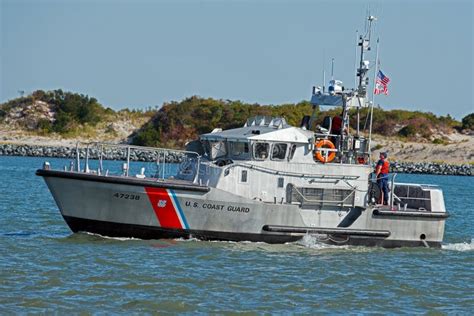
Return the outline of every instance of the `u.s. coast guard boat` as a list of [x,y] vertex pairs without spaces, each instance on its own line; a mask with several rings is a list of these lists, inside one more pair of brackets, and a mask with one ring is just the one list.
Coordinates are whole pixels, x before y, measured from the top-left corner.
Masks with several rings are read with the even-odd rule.
[[[315,235],[323,243],[392,247],[407,246],[440,246],[443,239],[446,213],[442,191],[436,186],[396,183],[391,178],[389,206],[376,204],[379,191],[371,178],[370,133],[366,137],[357,129],[353,135],[349,129],[349,110],[354,108],[359,122],[359,111],[367,106],[368,63],[363,56],[369,50],[370,32],[359,38],[360,54],[357,89],[345,90],[340,81],[332,80],[328,89],[314,88],[311,100],[314,110],[312,115],[304,117],[299,127],[288,125],[284,118],[255,117],[250,119],[240,128],[225,130],[215,129],[189,144],[186,151],[179,151],[123,145],[113,149],[107,144],[88,145],[85,149],[85,160],[80,161],[81,149],[77,149],[76,160],[62,170],[53,170],[48,162],[36,174],[44,178],[66,222],[73,232],[84,231],[108,236],[133,237],[148,239],[169,238],[195,238],[209,240],[254,241],[281,243],[295,241],[308,234]],[[334,130],[335,121],[327,118],[321,126],[314,126],[318,106],[341,106],[341,126]],[[104,167],[104,158],[112,152],[124,156],[124,161],[117,175]],[[91,160],[92,154],[99,160]]]

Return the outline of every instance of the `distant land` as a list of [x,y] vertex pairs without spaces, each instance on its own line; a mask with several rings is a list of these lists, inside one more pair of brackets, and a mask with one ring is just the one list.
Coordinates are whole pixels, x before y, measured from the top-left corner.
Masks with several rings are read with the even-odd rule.
[[[305,101],[293,104],[269,105],[252,104],[229,100],[221,100],[192,96],[183,100],[165,103],[159,108],[149,108],[145,110],[125,109],[117,111],[105,107],[95,98],[77,93],[59,90],[50,91],[37,90],[30,95],[10,100],[0,105],[0,143],[47,145],[70,145],[80,141],[99,141],[171,148],[182,148],[186,142],[196,139],[199,134],[209,132],[218,127],[225,129],[242,126],[249,117],[257,115],[282,116],[292,125],[299,126],[302,116],[311,114],[312,108],[309,102]],[[397,110],[386,111],[381,108],[374,108],[373,144],[374,156],[380,151],[388,151],[392,160],[403,162],[429,162],[459,164],[474,164],[474,113],[468,114],[460,122],[449,116],[438,116],[428,112]],[[341,109],[335,109],[318,112],[318,124],[322,123],[323,117],[336,115]],[[368,132],[364,128],[368,112],[364,109],[361,113],[361,131]],[[356,129],[354,118],[351,122],[351,128]]]

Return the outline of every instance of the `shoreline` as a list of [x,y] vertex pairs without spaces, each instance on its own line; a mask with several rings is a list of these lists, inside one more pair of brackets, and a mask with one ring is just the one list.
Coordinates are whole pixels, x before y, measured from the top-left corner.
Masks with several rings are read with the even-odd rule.
[[[18,144],[0,144],[0,156],[34,157],[57,158],[72,159],[76,159],[76,146],[60,146],[40,145]],[[163,157],[158,157],[156,152],[134,150],[130,152],[130,161],[136,161],[151,162],[159,160],[162,161]],[[125,148],[121,149],[116,148],[103,151],[102,156],[102,160],[127,160],[127,152]],[[171,151],[166,154],[166,162],[171,163],[181,163],[184,156]],[[99,151],[95,148],[90,148],[89,153],[89,159],[99,159]],[[86,147],[79,147],[79,155],[82,160],[86,157]]]
[[[391,172],[398,173],[418,174],[449,175],[474,176],[474,166],[467,164],[452,164],[429,162],[391,162]],[[76,146],[60,146],[37,145],[21,144],[0,144],[0,156],[38,157],[65,158],[71,159],[75,157]],[[133,152],[130,157],[132,161],[156,161],[157,155],[150,152]],[[103,154],[103,160],[120,160],[126,158],[125,150],[112,150]],[[166,158],[167,162],[176,163],[182,162],[182,156],[170,153]],[[97,150],[91,149],[89,159],[97,159],[98,155]],[[85,148],[80,148],[80,154],[81,158],[85,158]]]

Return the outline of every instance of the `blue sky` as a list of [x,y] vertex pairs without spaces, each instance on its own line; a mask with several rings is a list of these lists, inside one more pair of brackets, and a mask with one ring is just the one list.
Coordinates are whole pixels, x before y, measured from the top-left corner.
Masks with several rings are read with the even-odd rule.
[[270,104],[291,103],[309,99],[312,85],[321,85],[323,64],[329,73],[331,58],[335,58],[335,74],[348,87],[353,87],[355,30],[362,31],[367,5],[379,19],[375,30],[381,39],[380,52],[382,70],[392,79],[389,87],[390,95],[378,97],[375,102],[387,109],[399,108],[434,112],[443,115],[449,114],[459,119],[473,111],[473,5],[471,1],[289,1],[179,1],[43,0],[1,0],[1,55],[0,102],[16,97],[20,89],[29,93],[37,89],[47,90],[60,88],[96,97],[103,105],[118,109],[125,107],[139,108],[159,106],[168,101],[179,100],[192,95]]

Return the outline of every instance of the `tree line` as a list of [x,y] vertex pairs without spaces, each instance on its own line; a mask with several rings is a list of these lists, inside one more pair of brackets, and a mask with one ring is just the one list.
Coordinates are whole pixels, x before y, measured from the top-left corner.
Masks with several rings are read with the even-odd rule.
[[[137,145],[182,148],[187,141],[195,139],[201,134],[209,132],[216,128],[228,129],[242,126],[249,117],[259,115],[284,117],[290,125],[299,126],[303,117],[311,114],[313,110],[311,104],[307,101],[295,103],[276,105],[265,105],[246,103],[240,101],[222,100],[193,96],[180,101],[167,102],[159,109],[149,109],[145,111],[124,109],[120,111],[146,116],[149,120],[133,134],[133,143]],[[100,104],[97,99],[83,94],[63,91],[60,89],[51,91],[38,90],[27,96],[14,99],[0,105],[0,122],[13,107],[24,107],[32,104],[36,101],[43,101],[50,105],[54,115],[54,120],[43,119],[38,122],[37,130],[45,134],[53,133],[66,134],[69,130],[86,125],[94,126],[98,123],[114,116],[117,112]],[[400,110],[393,110],[387,111],[380,108],[374,108],[373,119],[373,132],[377,134],[413,139],[422,138],[427,139],[438,131],[448,133],[454,130],[470,129],[474,131],[474,112],[468,115],[460,122],[449,116],[440,116],[427,112]],[[322,124],[324,116],[334,116],[340,114],[340,109],[335,108],[328,110],[316,110],[316,124]],[[360,131],[368,127],[368,109],[362,109],[360,113]],[[355,108],[350,111],[350,125],[352,129],[356,129]]]

